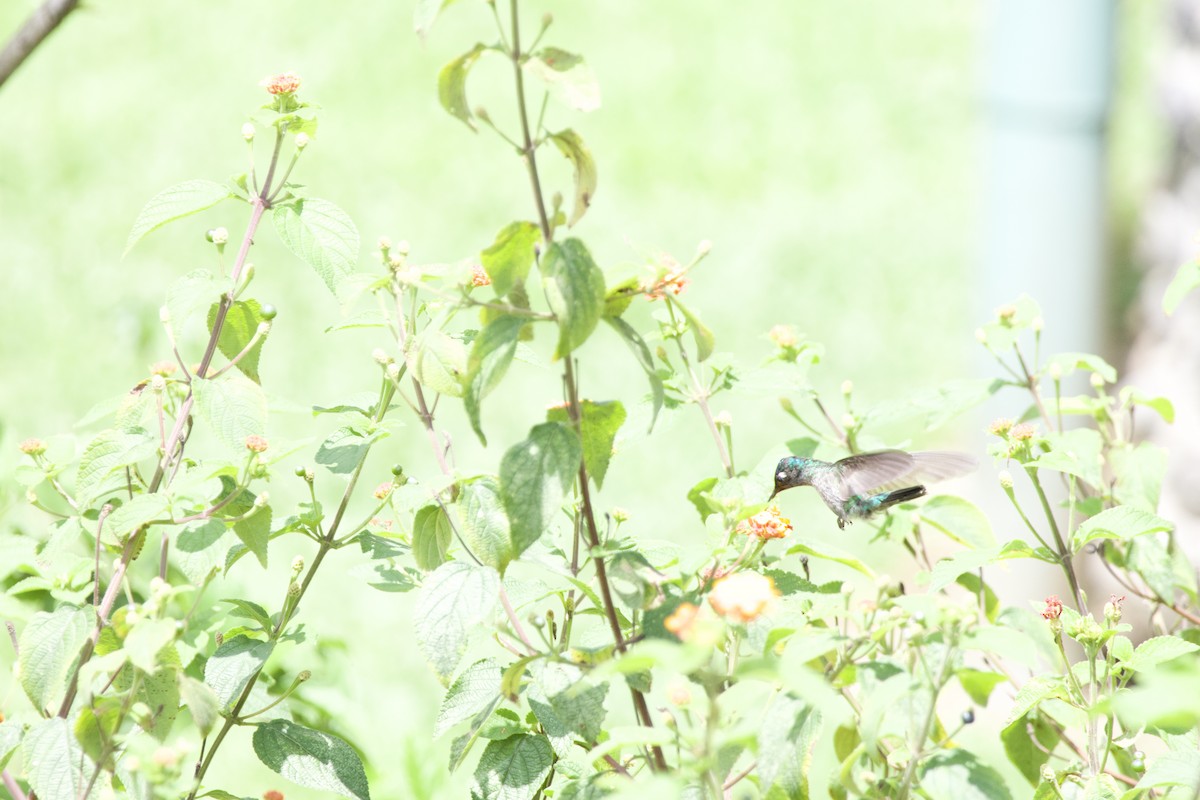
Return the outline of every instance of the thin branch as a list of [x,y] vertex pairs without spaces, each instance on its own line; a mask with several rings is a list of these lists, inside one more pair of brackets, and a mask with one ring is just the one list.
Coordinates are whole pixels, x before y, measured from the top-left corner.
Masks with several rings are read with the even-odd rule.
[[15,71],[79,4],[79,0],[47,0],[33,12],[0,52],[0,87],[4,84]]

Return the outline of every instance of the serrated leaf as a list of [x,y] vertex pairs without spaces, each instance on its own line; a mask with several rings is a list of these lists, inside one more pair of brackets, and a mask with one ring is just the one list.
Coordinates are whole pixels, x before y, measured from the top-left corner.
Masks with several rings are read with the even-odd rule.
[[189,180],[171,187],[154,196],[141,210],[129,234],[124,251],[125,255],[143,238],[152,231],[170,222],[204,210],[234,196],[227,186],[206,180]]
[[209,270],[199,269],[188,273],[173,282],[167,291],[166,304],[174,331],[178,334],[195,314],[206,310],[224,291],[218,284]]
[[998,673],[967,668],[960,668],[955,673],[961,685],[973,702],[977,705],[983,707],[987,706],[990,695],[996,686],[1008,679],[1004,675]]
[[1193,750],[1179,750],[1163,753],[1152,760],[1134,788],[1122,796],[1122,800],[1145,797],[1145,789],[1157,787],[1174,786],[1186,787],[1186,793],[1168,793],[1168,797],[1194,797],[1200,790],[1200,753]]
[[268,547],[270,538],[272,521],[272,511],[270,506],[263,506],[244,518],[236,521],[233,526],[233,531],[237,537],[256,558],[262,567],[266,568],[268,564]]
[[1072,550],[1078,554],[1088,543],[1101,539],[1112,539],[1124,541],[1147,534],[1172,530],[1174,526],[1168,521],[1148,512],[1129,506],[1119,506],[1106,510],[1089,519],[1077,527],[1072,536]]
[[180,709],[180,681],[182,666],[178,650],[174,647],[168,647],[159,653],[159,666],[153,673],[146,675],[141,684],[140,698],[151,711],[148,732],[160,742],[165,741],[171,731]]
[[372,444],[388,435],[387,430],[379,429],[370,432],[354,426],[346,426],[332,433],[321,445],[314,460],[337,475],[350,475],[355,471],[366,457]]
[[1101,453],[1103,445],[1100,435],[1096,430],[1088,428],[1079,428],[1060,433],[1051,433],[1046,435],[1045,440],[1052,448],[1049,452],[1043,454],[1029,464],[1036,467],[1052,469],[1075,476],[1094,486],[1103,486],[1102,463]]
[[0,722],[0,769],[5,769],[13,753],[20,744],[24,734],[24,725],[12,719]]
[[157,654],[174,639],[176,631],[176,622],[170,619],[147,619],[141,621],[130,630],[123,645],[132,664],[147,673],[154,673],[158,667]]
[[423,507],[417,511],[414,518],[412,540],[412,549],[414,560],[419,568],[426,571],[433,570],[445,562],[451,541],[452,533],[448,516],[440,505],[432,504]]
[[211,687],[223,708],[229,708],[238,698],[251,678],[260,671],[273,651],[274,643],[269,641],[260,641],[244,636],[237,636],[224,642],[206,662],[204,676],[206,684]]
[[489,477],[485,477],[461,484],[457,507],[460,532],[467,546],[482,563],[497,570],[502,574],[514,555],[512,545],[509,522],[501,501],[499,482]]
[[[583,459],[589,473],[599,489],[602,485],[613,451],[613,445],[617,431],[626,419],[625,409],[619,401],[594,402],[589,400],[582,400],[580,404],[582,414],[580,419]],[[547,417],[549,421],[569,425],[569,417],[566,407],[556,407],[548,410]]]
[[330,734],[314,730],[287,720],[276,719],[255,728],[253,739],[254,752],[262,763],[283,777],[301,786],[322,791],[332,792],[344,797],[369,800],[370,796],[368,784],[362,762],[354,749],[343,740]]
[[687,320],[689,328],[693,336],[697,351],[697,360],[703,362],[711,355],[715,347],[715,338],[711,331],[702,323],[696,315],[675,297],[668,297],[667,301],[680,311]]
[[568,107],[585,112],[596,110],[600,105],[600,87],[593,72],[581,56],[553,47],[546,47],[534,53],[523,65],[525,71],[543,81],[554,98]]
[[923,763],[921,768],[920,789],[932,800],[1011,800],[1011,794],[1002,776],[994,769],[981,761],[969,751],[959,749],[948,752],[936,753]]
[[145,523],[161,517],[166,514],[169,504],[168,498],[158,493],[136,495],[131,499],[114,509],[105,520],[101,537],[114,542],[123,542],[135,531]]
[[80,458],[76,478],[76,495],[81,506],[89,506],[104,488],[104,481],[115,470],[157,455],[159,446],[158,439],[141,428],[123,431],[107,430],[97,435],[86,447]]
[[246,453],[245,437],[265,434],[267,414],[267,402],[265,394],[257,384],[231,376],[213,380],[194,377],[191,385],[196,408],[199,416],[219,441],[240,458]]
[[211,519],[190,524],[179,533],[172,548],[171,555],[190,583],[201,587],[214,572],[219,571],[225,562],[225,554],[228,547],[225,538],[227,531],[226,525],[222,521]]
[[[254,337],[260,324],[268,321],[263,317],[260,303],[256,300],[251,299],[244,301],[236,301],[229,306],[218,340],[218,347],[221,353],[231,360],[238,356]],[[267,337],[265,334],[237,363],[234,367],[256,383],[261,383],[258,367],[262,349]],[[207,320],[208,328],[211,334],[221,303],[213,303],[209,310]]]
[[1047,360],[1047,366],[1055,366],[1065,373],[1077,370],[1084,370],[1096,373],[1102,376],[1106,382],[1111,383],[1115,382],[1117,378],[1116,369],[1099,356],[1094,354],[1079,352],[1069,352],[1056,355]]
[[1175,410],[1171,401],[1166,397],[1150,395],[1132,386],[1126,386],[1121,388],[1119,395],[1122,405],[1139,405],[1149,408],[1157,413],[1167,424],[1172,424],[1175,419]]
[[501,669],[493,659],[485,659],[476,662],[469,667],[454,681],[443,700],[434,728],[433,737],[439,737],[456,725],[471,719],[490,706],[500,694]]
[[546,532],[559,509],[564,495],[572,485],[582,457],[580,442],[574,431],[560,423],[544,423],[531,429],[529,437],[506,451],[500,466],[500,491],[502,502],[510,522],[513,554],[517,557]]
[[921,507],[920,514],[923,521],[935,527],[951,538],[960,543],[975,548],[987,548],[995,546],[996,542],[988,519],[978,507],[968,501],[958,497],[947,495],[941,495],[931,499]]
[[1124,666],[1135,671],[1144,671],[1163,663],[1190,653],[1196,652],[1200,647],[1176,636],[1164,635],[1149,638],[1136,647],[1131,657],[1125,662]]
[[481,263],[492,282],[492,286],[498,297],[506,296],[517,284],[523,284],[535,259],[535,249],[541,238],[541,233],[536,223],[525,221],[517,221],[507,225],[498,233],[493,243],[480,254]]
[[286,247],[294,254],[310,265],[324,281],[331,292],[335,292],[340,279],[351,272],[358,260],[359,234],[351,218],[341,209],[331,202],[317,198],[306,198],[294,204],[275,207],[272,217],[276,230]]
[[585,245],[579,239],[571,238],[561,243],[551,243],[541,264],[543,288],[552,312],[556,315],[560,329],[560,337],[554,353],[554,359],[563,358],[582,344],[590,335],[602,317],[605,287],[603,274],[592,258]]
[[476,768],[471,793],[472,800],[533,800],[548,773],[553,762],[553,750],[545,737],[528,734],[521,734],[496,741],[491,741],[485,749]]
[[188,709],[194,723],[199,730],[202,737],[206,737],[213,729],[218,719],[221,706],[220,701],[213,690],[207,684],[185,675],[181,675],[179,687],[181,699]]
[[812,754],[821,726],[821,714],[801,699],[781,694],[768,706],[758,731],[759,753],[757,770],[763,788],[776,787],[783,790],[786,797],[808,798],[808,775],[812,759]]
[[1142,442],[1134,447],[1113,448],[1109,453],[1109,460],[1116,479],[1113,489],[1113,497],[1118,502],[1151,513],[1157,510],[1168,456],[1163,448],[1149,442]]
[[[1018,719],[1010,724],[1001,731],[1000,737],[1009,760],[1022,774],[1030,784],[1036,786],[1040,781],[1042,765],[1048,761],[1060,738],[1056,730],[1044,721],[1040,715],[1031,714]],[[1028,732],[1031,725],[1033,730],[1033,736]]]
[[643,370],[650,384],[652,408],[650,429],[651,431],[665,400],[665,392],[662,380],[657,371],[648,347],[642,338],[632,326],[619,317],[606,317],[605,321],[619,334],[629,347],[639,365]]
[[81,797],[82,787],[86,786],[92,769],[91,762],[83,753],[70,725],[65,719],[55,717],[34,723],[24,737],[23,748],[27,765],[27,781],[40,800],[87,800],[100,794],[98,785],[86,798]]
[[431,327],[415,339],[410,339],[410,346],[406,348],[405,358],[411,374],[425,387],[435,392],[455,397],[462,397],[464,393],[464,379],[468,370],[467,350],[463,341]]
[[248,600],[237,598],[227,598],[220,601],[234,607],[229,613],[232,616],[252,620],[258,623],[264,632],[268,632],[274,627],[269,613],[260,605]]
[[90,609],[64,605],[52,612],[37,612],[19,636],[18,679],[34,707],[40,711],[55,711],[65,696],[73,664],[90,635],[95,617]]
[[529,687],[527,697],[530,707],[559,757],[569,757],[577,739],[589,742],[597,740],[602,732],[606,712],[604,704],[609,685],[605,682],[593,683],[584,680],[583,670],[573,665],[549,663],[535,673],[535,678]]
[[487,48],[482,44],[476,44],[473,48],[444,66],[438,76],[438,94],[439,102],[446,111],[466,124],[474,131],[476,128],[466,94],[466,82],[470,69]]
[[1064,680],[1061,676],[1038,676],[1031,679],[1020,688],[1013,702],[1013,707],[1004,723],[1005,727],[1024,717],[1027,713],[1036,707],[1045,700],[1052,698],[1066,700],[1067,696]]
[[473,629],[490,619],[499,597],[500,579],[498,572],[490,567],[482,567],[459,561],[450,561],[441,566],[428,576],[419,593],[415,610],[416,634],[419,649],[443,682],[447,681],[465,652],[469,636]]
[[1162,303],[1164,311],[1167,315],[1172,315],[1186,295],[1200,285],[1200,262],[1192,262],[1181,266],[1165,291]]
[[574,169],[574,205],[567,227],[573,227],[586,212],[592,201],[597,187],[597,172],[595,163],[590,151],[579,135],[571,128],[549,136],[561,153],[571,162]]
[[483,433],[480,420],[482,399],[500,383],[515,355],[525,320],[514,315],[503,315],[490,320],[473,342],[467,363],[464,404],[472,426],[482,442],[486,445],[486,438]]

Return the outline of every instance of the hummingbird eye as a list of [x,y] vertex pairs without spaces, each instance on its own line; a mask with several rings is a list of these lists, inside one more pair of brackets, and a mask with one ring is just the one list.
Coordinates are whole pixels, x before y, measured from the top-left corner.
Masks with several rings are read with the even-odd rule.
[[783,480],[787,478],[787,473],[783,471],[780,471],[777,475],[776,477],[781,480]]

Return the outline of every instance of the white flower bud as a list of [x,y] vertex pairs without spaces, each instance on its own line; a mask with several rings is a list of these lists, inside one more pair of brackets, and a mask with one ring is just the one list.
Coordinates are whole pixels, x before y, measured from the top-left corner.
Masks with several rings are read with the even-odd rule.
[[297,150],[302,150],[309,144],[309,137],[306,133],[302,132],[296,135],[294,142]]
[[1013,478],[1010,472],[1006,470],[1004,470],[999,473],[998,478],[1001,487],[1006,490],[1011,490],[1013,487]]
[[378,240],[378,248],[381,250],[388,250],[392,247],[392,243],[390,238],[386,236],[380,236]]
[[396,380],[400,377],[400,365],[395,362],[387,364],[386,373],[389,379]]
[[1044,321],[1041,316],[1037,316],[1031,320],[1030,325],[1031,329],[1036,333],[1040,333],[1044,326]]
[[269,494],[266,490],[257,495],[254,501],[254,505],[257,507],[261,507],[266,506],[269,502]]
[[222,245],[227,243],[229,238],[229,233],[227,229],[223,227],[216,227],[211,232],[211,242],[217,245]]
[[162,305],[159,310],[159,316],[160,322],[165,324],[171,322],[171,316],[169,308],[165,305]]
[[853,381],[846,379],[841,385],[841,391],[843,395],[848,396],[852,394],[853,388]]
[[304,570],[305,562],[304,557],[298,555],[293,558],[291,567],[292,571],[297,574]]
[[1093,372],[1090,376],[1090,383],[1092,387],[1098,389],[1103,388],[1106,382],[1104,378],[1098,372]]
[[372,352],[372,359],[382,366],[389,364],[392,360],[382,348],[375,348]]
[[697,250],[697,255],[702,257],[711,252],[712,244],[710,240],[702,240],[699,244]]
[[248,142],[253,140],[255,135],[255,126],[250,122],[246,122],[241,129],[242,137]]
[[1051,364],[1048,369],[1048,374],[1051,379],[1056,382],[1061,381],[1063,374],[1063,370],[1060,364],[1056,362]]
[[720,427],[729,427],[732,423],[732,418],[730,412],[726,411],[722,411],[714,417],[714,423]]
[[853,414],[845,414],[842,418],[842,424],[844,428],[851,429],[857,425],[857,420]]
[[258,324],[257,329],[257,334],[260,336],[265,336],[270,331],[271,327],[271,323],[267,321],[263,321]]
[[402,255],[407,255],[410,251],[410,246],[407,240],[402,240],[395,245],[395,249]]
[[986,344],[987,340],[987,334],[983,328],[977,328],[975,332],[975,337],[980,344]]
[[152,390],[157,393],[160,393],[166,389],[166,381],[164,377],[156,374],[152,377],[150,382]]

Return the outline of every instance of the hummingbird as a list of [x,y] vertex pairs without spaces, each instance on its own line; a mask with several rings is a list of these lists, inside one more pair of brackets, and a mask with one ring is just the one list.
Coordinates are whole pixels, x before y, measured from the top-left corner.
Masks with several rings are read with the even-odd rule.
[[977,464],[975,458],[962,453],[938,451],[910,452],[890,449],[852,455],[832,463],[808,457],[788,456],[779,461],[774,478],[774,489],[769,499],[773,499],[780,491],[799,486],[813,486],[826,504],[837,515],[839,530],[856,519],[864,519],[893,505],[918,498],[926,494],[925,482],[956,477],[973,471]]

